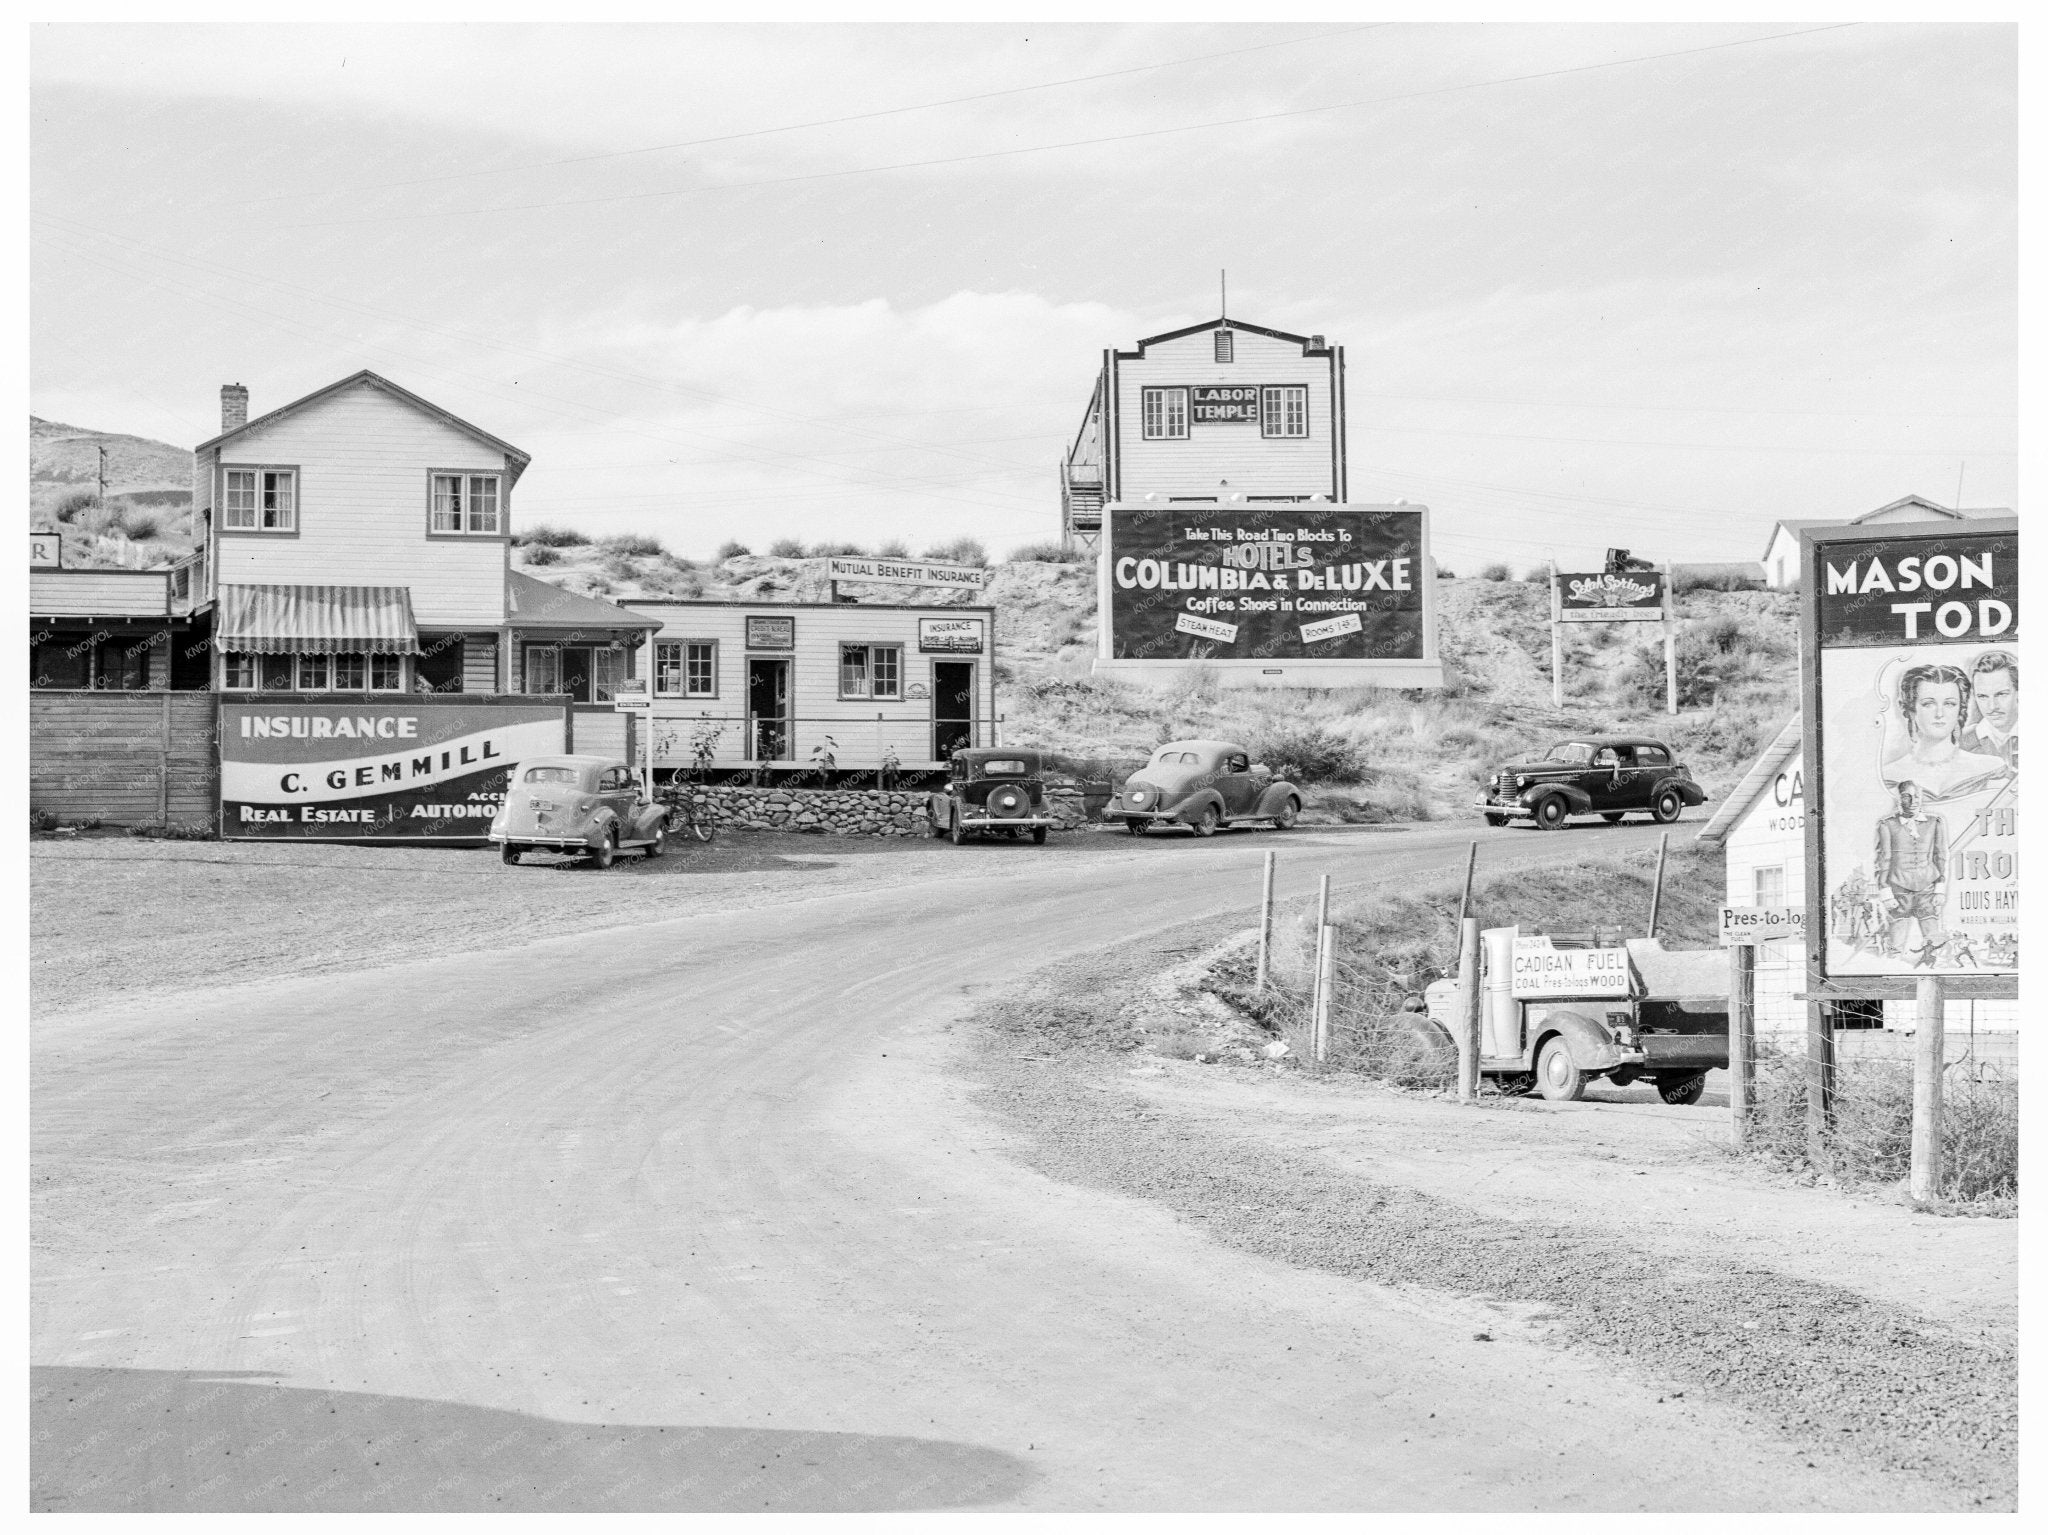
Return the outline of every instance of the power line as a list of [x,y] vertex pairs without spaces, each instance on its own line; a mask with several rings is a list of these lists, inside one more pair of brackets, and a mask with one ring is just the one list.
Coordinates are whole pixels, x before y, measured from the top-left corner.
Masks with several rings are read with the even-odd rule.
[[1386,27],[1392,23],[1373,23],[1173,60],[946,99],[670,143],[531,162],[526,164],[338,188],[324,187],[315,192],[289,192],[209,204],[208,208],[241,206],[330,193],[359,193],[438,184],[493,175],[504,175],[707,146],[944,108],[1178,67],[1284,47],[1299,46]]
[[294,230],[465,217],[650,200],[713,192],[779,186],[912,169],[940,167],[1125,142],[1403,102],[1500,85],[1522,83],[1799,38],[1849,27],[1857,23],[1838,23],[1739,40],[1355,100],[1098,137],[912,161],[744,181],[708,183],[692,187],[515,204],[312,221],[268,227]]

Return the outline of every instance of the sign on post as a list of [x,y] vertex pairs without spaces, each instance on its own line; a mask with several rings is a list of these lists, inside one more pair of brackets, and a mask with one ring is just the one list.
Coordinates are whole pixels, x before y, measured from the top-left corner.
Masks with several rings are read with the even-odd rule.
[[1513,954],[1512,995],[1518,999],[1573,997],[1625,997],[1631,995],[1631,966],[1626,948],[1555,948],[1547,935],[1516,935]]
[[1820,932],[1815,955],[1822,979],[1830,981],[1963,973],[2015,976],[2019,970],[2017,768],[2020,599],[2016,521],[1887,527],[1880,536],[1834,537],[1834,530],[1807,530],[1806,597],[1810,655],[1807,727],[1809,909]]
[[59,569],[62,564],[62,535],[55,532],[33,532],[29,534],[30,544],[29,564],[31,569]]
[[1664,614],[1665,573],[1657,571],[1635,571],[1623,573],[1559,573],[1559,622],[1662,621]]
[[1722,906],[1720,910],[1719,941],[1723,946],[1765,943],[1779,939],[1804,940],[1806,932],[1806,913],[1803,907],[1780,907],[1758,908]]

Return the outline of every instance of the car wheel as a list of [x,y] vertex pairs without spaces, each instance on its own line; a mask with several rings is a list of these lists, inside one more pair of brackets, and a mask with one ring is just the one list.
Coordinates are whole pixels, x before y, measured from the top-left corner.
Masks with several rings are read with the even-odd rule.
[[1279,812],[1272,817],[1272,826],[1278,830],[1288,830],[1295,826],[1301,807],[1298,800],[1290,796],[1284,803]]
[[1657,794],[1652,803],[1651,814],[1654,821],[1659,824],[1667,824],[1677,821],[1682,813],[1683,801],[1675,790],[1665,789]]
[[1619,824],[1624,818],[1624,812],[1602,812],[1602,819],[1609,824]]
[[1126,829],[1132,836],[1142,836],[1146,834],[1148,823],[1143,819],[1132,817],[1125,820]]
[[605,831],[597,848],[590,857],[593,867],[599,870],[609,869],[613,865],[617,851],[617,837],[615,829],[608,826]]
[[1043,845],[1047,842],[1048,828],[1041,826],[1031,828],[1032,841],[1037,845]]
[[963,845],[967,837],[967,832],[962,818],[956,808],[951,818],[950,829],[950,839],[954,846]]
[[1213,803],[1205,806],[1191,825],[1195,835],[1199,837],[1212,837],[1221,823],[1220,815]]
[[1537,1086],[1541,1096],[1550,1101],[1576,1101],[1582,1098],[1586,1083],[1585,1073],[1575,1064],[1567,1041],[1561,1036],[1554,1036],[1545,1043],[1539,1056],[1536,1075]]
[[1506,825],[1509,818],[1506,814],[1493,812],[1485,812],[1484,817],[1485,823],[1491,827],[1498,828]]
[[525,849],[518,845],[508,842],[501,845],[501,861],[507,865],[517,865]]
[[1660,1074],[1654,1079],[1659,1096],[1664,1103],[1676,1106],[1688,1106],[1700,1102],[1704,1092],[1706,1072],[1682,1074]]
[[1568,803],[1561,795],[1551,794],[1539,800],[1533,808],[1534,819],[1538,828],[1544,830],[1554,830],[1563,826],[1569,813]]
[[653,829],[652,837],[645,849],[645,856],[650,859],[661,857],[666,849],[667,828],[665,820],[656,823]]

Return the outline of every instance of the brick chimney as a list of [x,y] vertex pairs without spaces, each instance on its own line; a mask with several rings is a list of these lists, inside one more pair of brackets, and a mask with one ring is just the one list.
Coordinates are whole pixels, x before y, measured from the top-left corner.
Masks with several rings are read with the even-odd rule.
[[235,430],[247,424],[248,414],[249,392],[245,386],[235,383],[221,387],[221,429],[223,433]]

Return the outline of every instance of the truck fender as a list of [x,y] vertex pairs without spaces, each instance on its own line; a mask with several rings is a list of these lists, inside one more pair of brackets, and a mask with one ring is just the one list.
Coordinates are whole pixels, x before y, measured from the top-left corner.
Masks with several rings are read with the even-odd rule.
[[1199,791],[1189,796],[1175,812],[1175,819],[1190,826],[1199,816],[1204,806],[1213,805],[1220,819],[1228,819],[1220,793],[1212,789]]
[[1521,805],[1532,808],[1540,798],[1554,793],[1563,796],[1574,814],[1584,814],[1590,812],[1592,805],[1591,797],[1584,791],[1570,784],[1555,782],[1534,785],[1523,791],[1519,798]]
[[1265,788],[1257,804],[1255,815],[1259,817],[1269,817],[1277,814],[1291,796],[1299,802],[1301,794],[1291,783],[1276,781]]
[[1567,1041],[1574,1062],[1584,1072],[1606,1072],[1621,1064],[1622,1056],[1605,1026],[1580,1014],[1553,1011],[1545,1017],[1539,1036],[1532,1042],[1528,1057],[1531,1070],[1548,1038],[1563,1035]]

